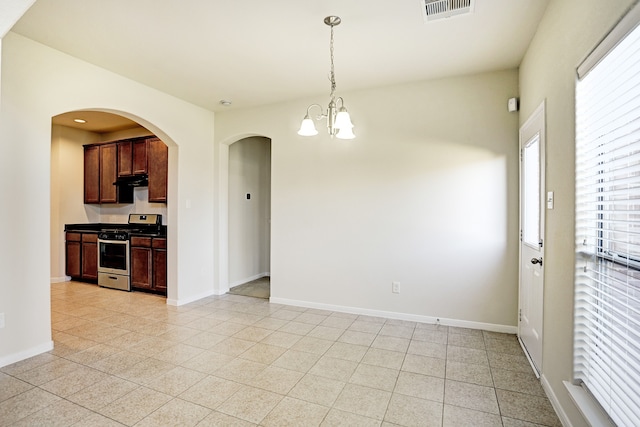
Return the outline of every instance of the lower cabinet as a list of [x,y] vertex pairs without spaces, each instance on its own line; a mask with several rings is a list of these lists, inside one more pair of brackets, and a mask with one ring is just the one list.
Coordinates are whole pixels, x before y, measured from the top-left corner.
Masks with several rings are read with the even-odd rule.
[[166,272],[167,268],[166,257],[166,238],[160,238],[140,237],[132,236],[131,241],[130,255],[131,257],[131,286],[134,288],[156,292],[166,295]]
[[97,264],[98,260],[97,237],[97,233],[66,232],[66,275],[78,280],[93,281],[97,280]]

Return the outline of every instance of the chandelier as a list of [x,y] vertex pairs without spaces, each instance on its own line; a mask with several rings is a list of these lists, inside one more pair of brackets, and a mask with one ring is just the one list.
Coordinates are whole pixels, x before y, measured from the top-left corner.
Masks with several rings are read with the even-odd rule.
[[[319,107],[320,113],[314,118],[317,120],[327,119],[327,129],[331,137],[335,136],[341,139],[354,139],[353,126],[348,111],[344,106],[344,102],[342,97],[335,98],[336,85],[334,67],[334,26],[341,24],[341,18],[337,16],[329,16],[324,19],[324,23],[329,26],[331,30],[330,43],[330,82],[331,86],[330,97],[330,101],[326,113],[320,104],[312,104],[309,106],[301,124],[298,134],[302,136],[313,136],[318,134],[314,122],[310,117],[310,110],[314,107]],[[339,109],[337,106],[338,101],[340,105]]]

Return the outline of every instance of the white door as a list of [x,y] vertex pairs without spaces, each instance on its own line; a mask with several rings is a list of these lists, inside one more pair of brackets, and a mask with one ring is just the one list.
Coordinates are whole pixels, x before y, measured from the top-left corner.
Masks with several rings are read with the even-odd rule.
[[542,103],[520,129],[520,229],[521,233],[520,246],[519,314],[519,322],[518,333],[520,341],[537,375],[538,376],[542,368],[544,263],[544,237],[545,189],[544,181],[545,173],[545,107]]

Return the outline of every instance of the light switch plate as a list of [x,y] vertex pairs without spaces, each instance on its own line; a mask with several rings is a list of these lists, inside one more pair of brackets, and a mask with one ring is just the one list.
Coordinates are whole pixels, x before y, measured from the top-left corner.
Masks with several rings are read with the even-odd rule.
[[552,210],[554,207],[554,193],[553,191],[549,191],[548,193],[547,191],[547,209]]

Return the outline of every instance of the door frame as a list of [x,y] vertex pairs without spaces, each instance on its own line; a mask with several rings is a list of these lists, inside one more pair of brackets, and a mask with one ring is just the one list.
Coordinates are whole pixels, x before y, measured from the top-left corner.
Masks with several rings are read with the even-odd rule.
[[[535,109],[519,129],[519,137],[518,141],[519,147],[519,227],[520,232],[519,247],[519,271],[518,326],[518,340],[535,374],[539,378],[543,368],[544,324],[544,287],[545,283],[544,258],[544,248],[546,240],[546,228],[545,224],[547,207],[546,198],[546,159],[545,155],[546,147],[546,103],[544,99],[541,104]],[[524,201],[522,195],[523,173],[523,159],[522,155],[524,146],[536,133],[539,133],[539,163],[540,171],[539,175],[540,195],[539,223],[540,243],[540,255],[543,260],[541,275],[541,284],[540,303],[538,315],[541,320],[539,335],[540,347],[540,360],[534,361],[531,355],[522,339],[521,328],[523,301],[523,262],[528,261],[523,259],[523,225],[522,221]]]

